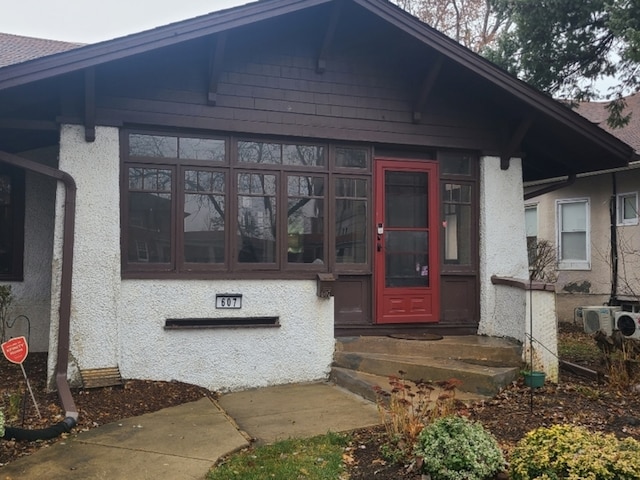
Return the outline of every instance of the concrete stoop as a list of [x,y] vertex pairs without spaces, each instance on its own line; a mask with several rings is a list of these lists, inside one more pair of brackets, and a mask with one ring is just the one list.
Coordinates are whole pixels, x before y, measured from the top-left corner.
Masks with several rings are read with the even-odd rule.
[[406,380],[440,381],[455,378],[461,381],[462,385],[458,388],[457,397],[461,400],[474,400],[492,397],[504,387],[516,379],[522,364],[522,346],[514,342],[498,338],[475,336],[462,336],[430,341],[406,340],[388,337],[346,337],[337,339],[333,365],[330,378],[336,384],[370,400],[375,400],[374,385],[389,390],[389,376],[400,376],[399,371],[405,372],[403,376]]

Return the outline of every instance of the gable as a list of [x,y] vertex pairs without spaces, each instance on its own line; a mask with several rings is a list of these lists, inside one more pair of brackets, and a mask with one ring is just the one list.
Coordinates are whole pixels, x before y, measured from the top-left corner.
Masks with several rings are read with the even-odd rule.
[[[402,145],[468,148],[504,157],[523,156],[525,177],[530,180],[625,165],[633,150],[575,113],[514,78],[384,0],[355,0],[346,2],[273,0],[243,6],[0,70],[0,99],[25,95],[34,84],[38,92],[47,92],[47,99],[35,106],[17,102],[13,108],[0,106],[0,119],[18,116],[47,121],[58,118],[76,122],[86,116],[83,107],[88,67],[95,81],[97,121],[107,124],[119,124],[121,111],[126,109],[125,121],[200,128],[367,141]],[[202,120],[196,125],[185,120],[187,110]],[[155,118],[141,116],[141,110],[156,112]],[[65,98],[59,108],[58,89]]]

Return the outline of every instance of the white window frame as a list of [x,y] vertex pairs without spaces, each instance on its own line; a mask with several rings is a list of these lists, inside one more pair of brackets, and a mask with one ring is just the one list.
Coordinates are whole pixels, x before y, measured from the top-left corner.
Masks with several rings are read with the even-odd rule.
[[[591,248],[590,209],[590,198],[573,198],[571,199],[560,199],[556,200],[556,241],[557,249],[558,269],[563,270],[591,270]],[[562,233],[565,233],[562,227],[562,221],[561,210],[563,205],[581,203],[585,204],[586,213],[585,224],[585,252],[586,260],[575,260],[577,259],[565,260],[562,257]]]
[[[616,194],[616,201],[617,223],[618,226],[634,225],[638,225],[638,197],[637,192],[630,192],[626,193]],[[632,218],[624,219],[624,204],[625,198],[633,197],[635,216]]]

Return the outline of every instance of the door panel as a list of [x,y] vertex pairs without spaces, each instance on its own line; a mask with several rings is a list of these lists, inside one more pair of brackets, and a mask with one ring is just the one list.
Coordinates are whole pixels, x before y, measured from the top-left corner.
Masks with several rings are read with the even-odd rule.
[[376,192],[375,255],[374,269],[375,281],[376,323],[418,323],[437,322],[439,318],[439,284],[437,220],[438,183],[437,164],[430,162],[376,160]]

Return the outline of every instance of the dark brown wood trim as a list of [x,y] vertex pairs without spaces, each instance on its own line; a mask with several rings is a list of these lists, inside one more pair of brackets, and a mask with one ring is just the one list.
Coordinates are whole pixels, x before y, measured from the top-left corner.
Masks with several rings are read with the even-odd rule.
[[490,278],[493,285],[503,285],[512,287],[523,290],[546,291],[555,292],[555,284],[535,281],[531,282],[530,280],[510,277],[501,277],[494,275]]
[[506,170],[509,168],[510,158],[517,152],[524,137],[533,123],[533,115],[529,114],[521,120],[516,129],[511,136],[506,147],[501,155],[501,169]]
[[433,88],[442,68],[444,61],[444,57],[439,54],[428,73],[423,83],[417,100],[413,110],[413,123],[419,123],[421,119],[421,113]]
[[215,106],[217,101],[217,96],[218,84],[222,67],[226,45],[227,39],[227,32],[222,32],[217,35],[215,45],[212,49],[210,58],[209,79],[209,90],[207,96],[208,105]]
[[96,137],[96,93],[95,70],[94,66],[85,70],[84,75],[84,116],[85,138],[86,142],[94,142]]
[[58,123],[53,121],[39,120],[32,120],[8,118],[0,118],[0,129],[32,130],[43,131],[58,131]]
[[331,15],[318,56],[316,67],[316,72],[320,74],[324,73],[326,66],[326,61],[328,50],[332,43],[334,38],[335,32],[342,8],[342,0],[333,0],[333,3]]

